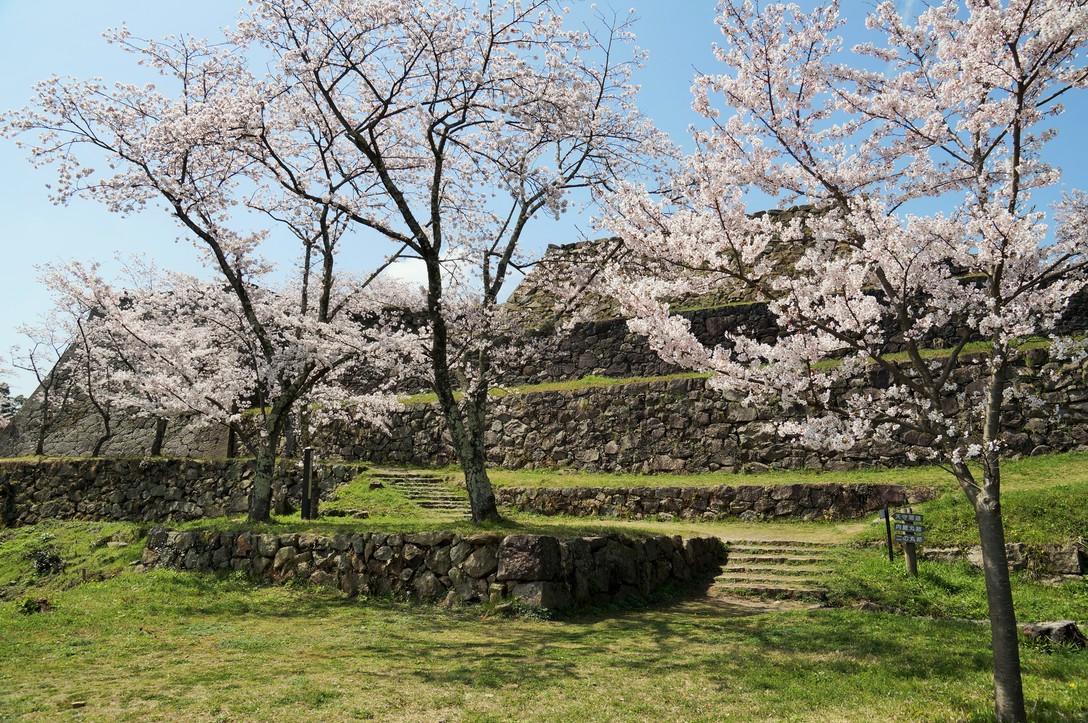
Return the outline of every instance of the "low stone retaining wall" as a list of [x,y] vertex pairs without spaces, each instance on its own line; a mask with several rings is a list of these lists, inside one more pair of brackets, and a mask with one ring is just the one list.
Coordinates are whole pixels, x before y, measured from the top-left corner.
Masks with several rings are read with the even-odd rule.
[[[1088,545],[1083,540],[1062,545],[1031,545],[1024,543],[1006,543],[1006,550],[1010,571],[1019,572],[1026,572],[1036,577],[1075,576],[1082,576],[1088,573]],[[923,548],[919,553],[922,559],[946,562],[966,562],[980,569],[984,566],[981,547],[975,546],[966,548]]]
[[242,571],[276,581],[306,580],[313,584],[331,585],[349,594],[404,595],[426,601],[471,602],[517,599],[533,607],[562,609],[574,604],[603,604],[634,596],[645,596],[671,582],[684,581],[719,570],[726,554],[723,543],[717,538],[648,537],[635,538],[619,535],[565,539],[541,535],[458,534],[451,532],[392,534],[373,532],[325,536],[314,534],[264,534],[205,531],[171,531],[160,527],[150,531],[141,563],[143,569],[158,567],[200,571]]
[[[126,521],[182,521],[216,517],[246,512],[255,465],[249,460],[208,461],[175,459],[130,460],[114,459],[48,460],[0,461],[0,525],[11,526],[34,524],[43,519],[111,520]],[[315,475],[323,496],[356,476],[361,469],[355,465],[315,465]],[[277,489],[290,500],[299,500],[301,491],[301,470],[293,462],[281,464],[277,472]]]
[[776,486],[652,487],[615,488],[585,487],[555,489],[547,488],[497,487],[495,491],[499,506],[547,515],[604,516],[637,519],[652,517],[664,519],[717,520],[729,518],[754,519],[790,517],[806,520],[856,518],[880,509],[920,503],[934,498],[940,493],[936,488],[873,484],[792,484]]

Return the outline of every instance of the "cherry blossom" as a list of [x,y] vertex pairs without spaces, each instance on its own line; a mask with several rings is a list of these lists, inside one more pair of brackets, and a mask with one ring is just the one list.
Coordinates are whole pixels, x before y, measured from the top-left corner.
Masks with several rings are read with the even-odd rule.
[[[709,121],[708,130],[694,133],[697,151],[682,162],[660,196],[628,181],[609,200],[609,223],[632,255],[653,261],[653,274],[616,269],[608,286],[657,351],[671,362],[713,374],[710,384],[750,403],[776,404],[791,414],[804,407],[808,414],[778,427],[810,445],[846,450],[863,440],[914,438],[954,474],[976,511],[983,548],[995,657],[996,710],[999,720],[1025,719],[1016,634],[1000,511],[1000,461],[1005,451],[1002,410],[1032,402],[1007,383],[1025,339],[1049,333],[1071,294],[1085,284],[1084,194],[1072,192],[1051,215],[1035,207],[1032,194],[1056,185],[1061,173],[1045,153],[1062,95],[1082,89],[1088,80],[1083,58],[1088,4],[1077,0],[948,2],[929,7],[912,23],[890,1],[876,5],[866,21],[874,41],[844,49],[837,2],[804,13],[795,5],[721,1],[718,20],[725,42],[715,50],[724,70],[696,79],[693,107]],[[683,318],[670,314],[669,302],[715,288],[728,287],[767,304],[784,333],[777,344],[759,344],[736,329],[713,347],[699,343]],[[744,195],[754,189],[795,210],[786,214],[751,214]],[[885,381],[856,393],[850,380],[874,375]],[[958,331],[944,350],[928,349],[949,327]]]

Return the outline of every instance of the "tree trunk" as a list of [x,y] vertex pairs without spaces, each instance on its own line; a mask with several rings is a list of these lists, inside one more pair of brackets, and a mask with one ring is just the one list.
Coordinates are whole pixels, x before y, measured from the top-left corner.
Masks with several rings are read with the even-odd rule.
[[275,442],[270,442],[263,445],[256,456],[254,477],[250,497],[248,518],[249,522],[268,522],[271,518],[272,492],[276,461]]
[[271,520],[272,500],[272,491],[278,450],[290,404],[288,400],[281,397],[275,400],[265,420],[265,433],[263,437],[256,437],[257,441],[249,447],[256,450],[255,470],[253,485],[251,492],[248,518],[250,522],[267,522]]
[[486,451],[482,442],[482,429],[472,431],[479,434],[468,433],[469,439],[464,440],[462,444],[457,444],[458,456],[464,475],[471,506],[472,522],[479,523],[491,520],[496,521],[501,519],[497,506],[495,496],[486,470]]
[[993,658],[996,718],[999,723],[1019,723],[1027,720],[1022,686],[1017,624],[1013,603],[1002,519],[999,501],[984,490],[978,497],[974,504],[982,548],[984,573],[988,602]]
[[44,456],[44,446],[46,437],[48,430],[48,424],[50,400],[49,387],[42,384],[39,379],[39,384],[43,387],[43,392],[40,409],[40,421],[37,430],[34,456]]
[[295,457],[296,451],[296,434],[294,420],[294,415],[288,414],[285,420],[284,427],[284,436],[285,440],[284,447],[283,456],[289,459]]
[[92,402],[95,408],[98,412],[103,423],[103,434],[98,437],[93,447],[91,454],[92,458],[101,456],[103,445],[112,438],[113,434],[110,413],[96,401],[92,397]]
[[498,511],[495,496],[486,470],[486,450],[484,444],[484,422],[486,418],[485,412],[480,403],[466,403],[464,412],[451,398],[451,404],[440,404],[450,433],[456,455],[465,477],[466,486],[469,497],[473,522],[480,523],[485,521],[502,519]]
[[236,430],[233,425],[228,427],[228,436],[227,441],[226,458],[233,459],[238,456],[238,435]]
[[113,435],[109,424],[107,423],[104,433],[97,439],[93,447],[91,454],[92,457],[97,457],[101,456],[102,448],[106,442],[110,440]]
[[474,523],[501,519],[486,468],[486,452],[484,444],[487,398],[488,351],[480,352],[477,366],[481,381],[477,389],[462,389],[464,400],[460,406],[456,399],[448,354],[448,329],[441,308],[443,287],[440,261],[437,256],[426,257],[428,272],[428,316],[431,322],[431,363],[434,376],[433,385],[459,462],[464,474]]
[[158,417],[156,420],[155,434],[151,445],[150,452],[150,457],[157,457],[161,456],[164,439],[168,426],[169,420],[165,417]]

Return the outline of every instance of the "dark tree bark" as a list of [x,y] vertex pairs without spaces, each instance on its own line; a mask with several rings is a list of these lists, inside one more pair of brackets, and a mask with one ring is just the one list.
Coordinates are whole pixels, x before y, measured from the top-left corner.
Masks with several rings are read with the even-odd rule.
[[981,494],[975,502],[976,519],[980,533],[991,633],[995,691],[995,709],[997,720],[1001,723],[1011,722],[1016,723],[1027,720],[1022,683],[1017,624],[1013,602],[1003,526],[999,501]]
[[161,456],[165,436],[169,422],[168,418],[164,417],[159,417],[156,419],[155,432],[150,449],[150,456],[155,457]]
[[274,480],[276,457],[274,450],[270,446],[262,449],[256,457],[253,485],[250,496],[248,518],[249,522],[267,522],[271,520],[272,485]]

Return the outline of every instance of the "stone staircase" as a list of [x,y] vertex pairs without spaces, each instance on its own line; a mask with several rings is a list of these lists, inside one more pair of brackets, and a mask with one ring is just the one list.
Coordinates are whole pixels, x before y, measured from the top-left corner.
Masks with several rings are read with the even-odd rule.
[[440,515],[454,517],[470,517],[471,511],[467,492],[447,482],[439,475],[425,472],[392,470],[374,470],[371,475],[371,480],[387,485],[400,492],[419,507]]
[[827,594],[820,581],[832,571],[837,547],[828,543],[775,540],[726,540],[729,548],[728,561],[722,572],[715,580],[712,590],[722,595],[777,599],[824,600]]

